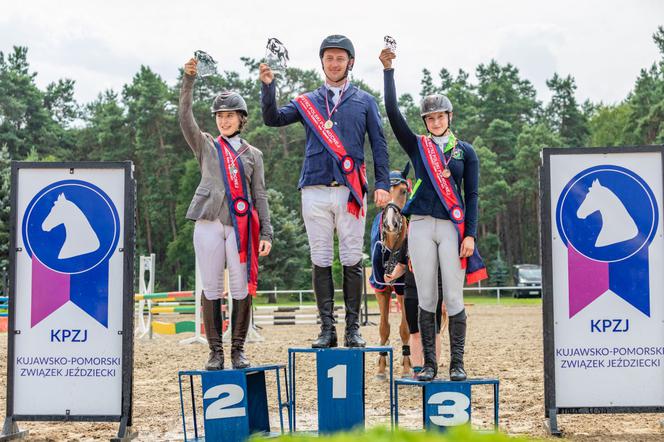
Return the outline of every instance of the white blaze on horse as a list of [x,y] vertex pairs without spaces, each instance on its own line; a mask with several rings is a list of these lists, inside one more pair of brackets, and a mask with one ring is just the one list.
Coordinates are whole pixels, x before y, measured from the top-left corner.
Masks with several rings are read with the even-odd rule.
[[608,188],[601,185],[597,178],[592,183],[584,200],[578,209],[576,214],[579,219],[585,219],[592,214],[598,211],[600,212],[602,221],[602,226],[595,242],[595,247],[602,247],[611,245],[630,240],[638,235],[638,227],[620,199]]
[[49,213],[42,223],[42,230],[48,232],[60,225],[64,224],[65,232],[65,241],[58,255],[58,259],[66,259],[94,252],[99,249],[100,245],[99,239],[87,218],[78,206],[72,202],[66,199],[64,193],[60,193]]

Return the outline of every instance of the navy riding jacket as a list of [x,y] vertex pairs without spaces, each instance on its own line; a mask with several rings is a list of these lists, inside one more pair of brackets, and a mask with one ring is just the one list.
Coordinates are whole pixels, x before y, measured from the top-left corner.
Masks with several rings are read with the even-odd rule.
[[[389,191],[389,164],[387,148],[377,104],[373,96],[351,84],[343,94],[339,105],[331,118],[334,123],[335,131],[343,143],[348,153],[358,165],[364,164],[364,148],[365,136],[368,135],[373,154],[375,177],[375,188]],[[300,122],[304,125],[306,137],[305,156],[298,186],[300,188],[313,185],[327,185],[333,182],[344,183],[344,178],[333,157],[327,152],[317,136],[303,120],[292,101],[280,108],[277,107],[275,92],[275,81],[268,85],[262,84],[262,113],[265,124],[271,127],[278,127]],[[331,110],[334,106],[332,99],[333,93],[324,85],[308,95],[323,116],[327,117],[325,94],[329,94],[328,101]]]

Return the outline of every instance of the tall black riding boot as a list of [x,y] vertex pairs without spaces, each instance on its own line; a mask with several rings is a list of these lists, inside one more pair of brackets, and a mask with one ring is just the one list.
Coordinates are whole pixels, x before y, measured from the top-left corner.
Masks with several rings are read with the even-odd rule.
[[233,299],[231,324],[232,328],[231,358],[233,369],[247,368],[251,365],[244,353],[244,346],[247,334],[251,316],[252,296],[248,295],[244,299],[240,300]]
[[202,309],[204,328],[210,351],[209,355],[209,359],[205,367],[206,370],[222,370],[224,367],[224,359],[222,339],[223,332],[222,323],[221,300],[208,300],[203,293],[202,296]]
[[430,381],[434,379],[437,373],[436,348],[437,329],[435,318],[435,312],[428,312],[419,307],[419,327],[423,350],[424,358],[423,367],[416,378],[421,381]]
[[450,380],[455,381],[464,381],[467,377],[464,367],[464,363],[463,361],[465,344],[466,330],[466,314],[464,309],[458,314],[449,317],[449,330],[451,355],[450,370]]
[[337,347],[337,337],[334,318],[334,288],[332,276],[332,267],[321,267],[314,265],[312,275],[313,284],[318,310],[320,316],[321,324],[320,332],[318,337],[312,344],[312,348],[322,348]]
[[359,321],[362,296],[363,281],[362,264],[361,259],[356,265],[343,267],[343,290],[345,306],[345,347],[365,347],[366,343],[359,331],[360,324]]

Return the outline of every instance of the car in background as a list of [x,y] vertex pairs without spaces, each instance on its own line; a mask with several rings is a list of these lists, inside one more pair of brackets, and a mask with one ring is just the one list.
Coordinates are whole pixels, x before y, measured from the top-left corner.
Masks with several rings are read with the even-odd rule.
[[[519,264],[514,266],[514,278],[515,286],[520,287],[525,287],[522,289],[514,290],[513,298],[517,298],[531,296],[541,296],[542,274],[540,265],[528,264]],[[527,287],[534,287],[528,291]]]

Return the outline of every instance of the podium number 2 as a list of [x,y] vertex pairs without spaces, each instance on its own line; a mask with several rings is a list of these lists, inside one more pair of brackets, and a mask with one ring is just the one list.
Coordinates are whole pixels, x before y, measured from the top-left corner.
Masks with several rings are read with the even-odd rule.
[[231,384],[221,384],[208,389],[204,394],[204,399],[215,399],[226,393],[227,396],[220,398],[212,403],[206,408],[205,415],[205,419],[217,419],[237,417],[241,417],[246,415],[246,411],[245,407],[232,407],[242,401],[244,397],[244,390],[239,385]]
[[332,399],[347,399],[347,384],[346,380],[347,376],[347,366],[343,364],[339,364],[329,369],[327,373],[327,377],[332,379]]
[[[470,399],[466,395],[461,393],[448,391],[436,393],[430,396],[427,404],[434,405],[439,404],[438,409],[439,415],[429,417],[433,424],[440,426],[452,426],[461,425],[467,423],[470,418],[470,416],[466,410],[470,405]],[[442,405],[447,401],[452,401],[451,405]]]

